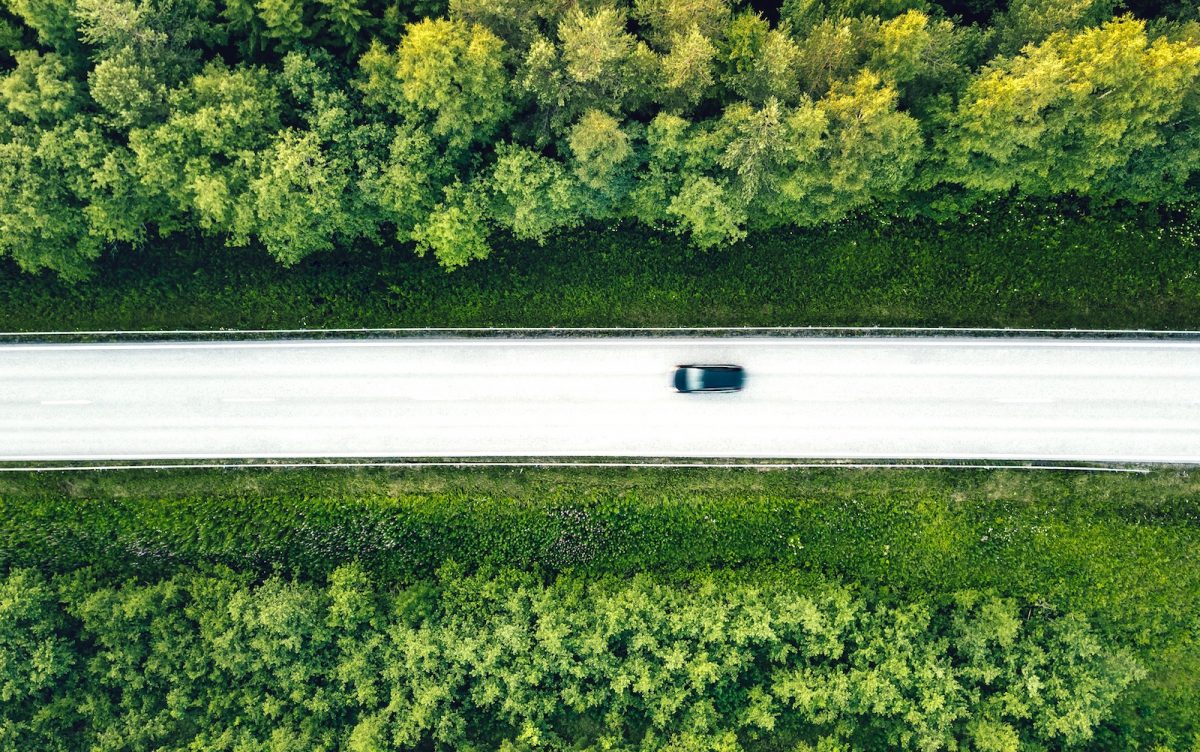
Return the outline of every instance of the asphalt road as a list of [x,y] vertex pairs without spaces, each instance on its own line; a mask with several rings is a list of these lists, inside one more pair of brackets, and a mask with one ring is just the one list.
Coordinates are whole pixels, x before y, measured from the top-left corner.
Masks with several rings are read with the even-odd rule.
[[[0,460],[381,457],[674,457],[904,459],[1004,459],[1200,463],[1200,342],[929,338],[738,338],[432,339],[0,346]],[[746,389],[734,394],[677,394],[670,385],[675,363],[738,363],[747,369]]]

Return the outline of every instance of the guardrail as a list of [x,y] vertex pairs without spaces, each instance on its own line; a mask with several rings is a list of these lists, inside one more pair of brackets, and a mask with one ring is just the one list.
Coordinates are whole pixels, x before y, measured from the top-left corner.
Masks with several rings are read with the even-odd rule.
[[[1075,463],[1024,461],[900,461],[890,460],[868,461],[756,459],[733,460],[726,458],[683,460],[675,458],[621,459],[473,458],[429,458],[356,460],[327,458],[323,459],[237,460],[157,461],[131,461],[82,463],[74,462],[0,463],[0,472],[82,472],[106,470],[265,470],[307,468],[350,469],[509,468],[551,469],[556,468],[718,469],[768,471],[807,469],[903,469],[916,470],[939,469],[1087,472],[1148,474],[1152,468],[1142,465],[1110,465],[1080,462]],[[1174,466],[1157,466],[1153,469],[1169,469]]]
[[1018,329],[953,327],[853,327],[831,326],[781,327],[694,327],[441,327],[395,328],[134,330],[0,332],[0,343],[82,343],[160,341],[194,341],[308,339],[494,337],[520,338],[697,336],[712,337],[764,336],[794,337],[925,337],[1111,339],[1200,340],[1200,331],[1180,330],[1059,329],[1039,328]]

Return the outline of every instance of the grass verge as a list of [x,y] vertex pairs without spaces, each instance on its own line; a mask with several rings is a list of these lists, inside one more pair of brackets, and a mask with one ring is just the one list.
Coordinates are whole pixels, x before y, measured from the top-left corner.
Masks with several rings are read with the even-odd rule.
[[789,231],[758,234],[727,250],[695,253],[679,238],[638,228],[587,229],[560,237],[543,247],[500,242],[495,256],[453,273],[442,271],[432,260],[415,258],[408,247],[319,255],[286,270],[259,251],[227,249],[205,243],[122,251],[103,258],[94,279],[71,288],[46,275],[22,275],[9,261],[0,262],[0,331],[155,329],[479,326],[598,326],[847,325],[1200,329],[1200,279],[1196,229],[1181,216],[1094,217],[1019,206],[998,209],[951,226],[927,222],[851,223],[818,232]]

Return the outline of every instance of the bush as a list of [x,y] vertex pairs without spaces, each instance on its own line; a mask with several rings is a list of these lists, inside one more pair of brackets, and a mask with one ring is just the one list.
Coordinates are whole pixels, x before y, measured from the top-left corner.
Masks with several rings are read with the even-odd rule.
[[732,582],[702,577],[683,587],[641,576],[628,580],[562,577],[548,585],[512,571],[472,577],[444,570],[437,581],[395,591],[375,585],[362,568],[335,569],[326,585],[298,584],[274,577],[256,586],[228,572],[182,573],[156,584],[111,587],[82,572],[46,582],[26,570],[13,571],[1,586],[0,635],[6,686],[43,682],[44,649],[18,637],[21,630],[60,633],[53,650],[75,660],[77,668],[52,686],[50,702],[36,707],[8,700],[0,706],[0,729],[9,748],[204,749],[596,749],[872,748],[915,749],[1066,747],[1086,742],[1142,669],[1128,651],[1103,643],[1083,618],[1074,614],[1023,616],[1016,602],[964,592],[940,604],[924,601],[884,607],[833,585],[799,589],[786,579]]

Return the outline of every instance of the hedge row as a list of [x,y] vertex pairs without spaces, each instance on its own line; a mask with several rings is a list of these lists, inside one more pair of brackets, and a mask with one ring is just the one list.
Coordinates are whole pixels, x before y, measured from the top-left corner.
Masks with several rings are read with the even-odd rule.
[[257,251],[211,248],[202,243],[169,244],[102,258],[96,276],[85,285],[65,286],[50,275],[30,276],[0,258],[0,329],[8,331],[139,329],[442,326],[865,325],[1200,328],[1200,275],[1195,274],[1199,224],[1185,213],[1094,217],[1057,206],[999,205],[950,227],[927,222],[847,223],[825,231],[761,233],[719,254],[695,253],[676,237],[635,228],[588,228],[541,247],[503,243],[495,256],[448,275],[431,260],[413,259],[407,253],[363,250],[350,254],[318,254],[285,271]]
[[272,579],[256,587],[231,572],[179,574],[157,584],[112,586],[85,573],[48,582],[29,570],[16,570],[0,582],[0,748],[53,751],[84,749],[271,750],[650,750],[819,750],[1066,749],[1093,741],[1097,727],[1112,716],[1114,702],[1145,672],[1131,653],[1103,641],[1079,614],[1025,613],[1020,603],[964,592],[939,604],[925,599],[897,606],[875,604],[837,586],[800,586],[786,577],[741,584],[700,576],[687,585],[670,585],[642,576],[627,580],[562,577],[548,585],[514,572],[468,578],[451,570],[436,581],[396,591],[354,566],[336,569],[326,586]]
[[[1200,600],[1200,568],[1195,567],[1200,479],[1194,474],[1137,477],[1040,474],[912,471],[901,480],[865,471],[697,472],[678,480],[663,472],[641,471],[628,481],[611,472],[496,471],[484,482],[463,473],[353,473],[353,479],[305,486],[326,469],[286,482],[249,480],[240,488],[218,475],[208,481],[186,476],[125,480],[115,486],[73,489],[7,480],[0,490],[0,569],[27,567],[62,573],[87,565],[114,576],[157,576],[178,567],[221,565],[265,575],[277,569],[318,581],[342,564],[356,562],[388,582],[425,578],[450,561],[470,568],[514,566],[551,573],[565,571],[612,573],[781,565],[896,590],[996,588],[1012,596],[1050,599],[1106,616],[1101,622],[1137,632],[1141,645],[1189,623],[1194,614],[1171,606]],[[165,489],[179,482],[185,496]]]

